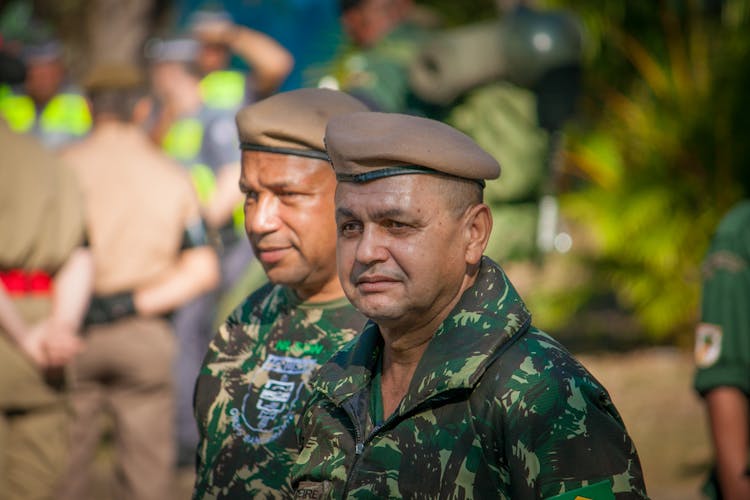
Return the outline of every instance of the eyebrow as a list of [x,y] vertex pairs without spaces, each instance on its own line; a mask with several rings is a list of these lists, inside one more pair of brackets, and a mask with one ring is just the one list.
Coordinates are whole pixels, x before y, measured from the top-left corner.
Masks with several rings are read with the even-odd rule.
[[[389,219],[394,218],[400,217],[404,215],[404,211],[399,208],[389,208],[377,210],[371,214],[371,218],[375,220]],[[351,217],[356,218],[356,215],[352,211],[348,209],[343,207],[339,207],[336,211],[337,216],[346,217]]]
[[[291,183],[287,181],[279,181],[279,182],[268,184],[263,187],[270,189],[285,189],[291,186],[298,186],[297,184]],[[238,184],[241,191],[248,190],[253,189],[245,183],[241,179]]]

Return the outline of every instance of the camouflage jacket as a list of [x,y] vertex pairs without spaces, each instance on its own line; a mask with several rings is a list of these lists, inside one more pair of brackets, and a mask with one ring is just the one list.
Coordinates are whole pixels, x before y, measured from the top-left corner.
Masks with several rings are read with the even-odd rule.
[[383,344],[377,325],[369,321],[362,334],[325,364],[313,382],[314,392],[298,428],[304,447],[292,472],[297,498],[471,498],[514,499],[547,498],[562,494],[561,498],[646,498],[638,454],[606,390],[556,341],[530,325],[530,315],[500,267],[485,257],[476,284],[466,291],[447,319],[440,325],[416,369],[410,387],[396,411],[375,429],[370,416],[370,381]]
[[200,433],[194,498],[290,498],[289,470],[299,448],[295,426],[302,408],[310,393],[308,383],[312,373],[362,328],[365,318],[354,309],[345,298],[325,303],[301,303],[288,288],[268,284],[252,294],[232,313],[211,342],[196,384],[195,399],[195,414]]

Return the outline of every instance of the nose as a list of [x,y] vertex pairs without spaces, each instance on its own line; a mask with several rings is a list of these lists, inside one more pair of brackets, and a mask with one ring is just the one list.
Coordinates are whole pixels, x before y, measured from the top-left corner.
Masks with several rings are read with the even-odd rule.
[[277,197],[265,193],[260,195],[256,203],[245,208],[245,224],[248,235],[259,235],[271,233],[278,229],[280,225],[279,210],[279,202]]
[[365,225],[357,245],[355,256],[356,261],[365,265],[370,265],[375,263],[382,262],[388,259],[388,253],[384,239],[375,226],[376,225]]

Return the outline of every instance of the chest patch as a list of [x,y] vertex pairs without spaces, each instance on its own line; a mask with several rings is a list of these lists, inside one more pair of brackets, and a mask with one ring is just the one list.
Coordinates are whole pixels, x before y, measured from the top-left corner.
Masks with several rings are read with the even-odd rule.
[[230,413],[233,429],[245,442],[255,445],[268,443],[275,440],[294,419],[296,406],[302,389],[309,375],[317,366],[317,361],[310,359],[303,359],[270,354],[261,366],[255,370],[240,408],[231,408]]

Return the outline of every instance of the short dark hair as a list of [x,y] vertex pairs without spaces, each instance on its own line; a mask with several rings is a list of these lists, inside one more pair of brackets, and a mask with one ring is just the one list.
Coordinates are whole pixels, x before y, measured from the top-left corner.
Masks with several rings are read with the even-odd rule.
[[339,7],[342,14],[346,12],[351,9],[355,8],[364,2],[364,0],[339,0]]
[[483,203],[483,187],[476,182],[477,181],[450,176],[438,176],[445,181],[441,183],[440,193],[446,201],[446,205],[455,217],[459,217],[465,213],[468,209],[476,205]]
[[124,88],[100,89],[92,91],[88,95],[94,116],[107,114],[113,116],[120,121],[127,122],[131,121],[133,117],[133,112],[137,104],[146,94],[146,89],[143,85],[138,87]]

